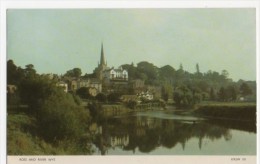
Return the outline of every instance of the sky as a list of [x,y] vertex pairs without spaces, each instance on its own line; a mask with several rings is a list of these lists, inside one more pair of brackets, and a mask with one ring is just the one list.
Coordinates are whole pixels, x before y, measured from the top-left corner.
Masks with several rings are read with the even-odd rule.
[[201,73],[205,73],[210,70],[220,72],[225,69],[229,72],[229,77],[236,81],[240,79],[247,80],[256,80],[256,26],[255,9],[251,8],[193,9],[166,9],[161,8],[155,9],[144,9],[9,9],[7,12],[7,60],[12,59],[17,66],[23,67],[28,64],[33,64],[38,73],[48,73],[63,74],[67,71],[74,68],[81,68],[83,74],[88,73],[92,73],[100,60],[101,46],[103,42],[105,58],[109,67],[117,67],[123,64],[136,64],[142,61],[148,61],[158,67],[169,65],[178,70],[181,63],[184,70],[193,73],[196,71],[196,65],[198,62]]

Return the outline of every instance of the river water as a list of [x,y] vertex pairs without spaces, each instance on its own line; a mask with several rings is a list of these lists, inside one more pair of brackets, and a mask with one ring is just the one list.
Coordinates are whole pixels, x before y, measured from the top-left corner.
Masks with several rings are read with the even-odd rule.
[[180,115],[173,111],[147,111],[143,112],[136,112],[105,119],[101,122],[92,125],[92,132],[95,136],[95,140],[93,144],[95,155],[256,155],[256,127],[254,123],[241,121],[227,120],[221,120],[205,119],[189,115]]

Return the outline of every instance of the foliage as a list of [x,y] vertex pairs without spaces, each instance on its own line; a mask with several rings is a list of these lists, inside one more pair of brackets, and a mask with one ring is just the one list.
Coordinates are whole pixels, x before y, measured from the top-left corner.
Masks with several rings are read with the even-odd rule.
[[177,107],[191,107],[195,105],[196,104],[201,102],[203,96],[199,89],[193,88],[188,88],[187,86],[183,85],[179,87],[173,92],[173,98]]
[[163,86],[162,84],[161,91],[161,96],[163,100],[167,102],[170,97],[171,92],[172,94],[173,89],[171,85],[169,84],[164,84]]
[[76,96],[77,94],[80,98],[85,99],[93,99],[94,98],[91,94],[90,96],[89,90],[90,89],[86,87],[83,87],[79,88],[76,92]]
[[[73,140],[66,140],[60,141],[56,143],[50,143],[45,141],[42,137],[38,135],[35,131],[37,127],[36,125],[37,121],[33,116],[25,114],[14,114],[12,113],[8,115],[7,130],[8,128],[7,135],[7,154],[10,155],[59,155],[84,154],[92,154],[91,148],[89,144],[89,138],[83,137],[77,141]],[[82,141],[84,138],[84,142]]]
[[106,102],[107,100],[107,96],[103,93],[98,93],[96,97],[96,99],[100,102]]
[[115,92],[112,93],[111,93],[107,96],[107,100],[110,102],[114,103],[119,101],[121,95],[119,93]]
[[226,87],[222,87],[219,89],[218,96],[218,100],[223,101],[235,101],[237,99],[238,93],[238,92],[235,86],[234,85],[230,85]]
[[68,94],[64,94],[61,90],[57,90],[52,93],[49,97],[42,102],[39,110],[37,119],[38,121],[39,132],[46,140],[51,141],[67,139],[78,138],[83,135],[83,134],[86,129],[86,124],[88,120],[87,113],[83,109],[83,108],[78,106],[75,102],[72,96]]
[[240,91],[243,96],[246,96],[252,94],[252,90],[247,83],[243,82],[240,86]]
[[72,69],[67,71],[65,75],[66,76],[70,77],[74,77],[79,78],[80,77],[82,73],[80,68],[74,68]]

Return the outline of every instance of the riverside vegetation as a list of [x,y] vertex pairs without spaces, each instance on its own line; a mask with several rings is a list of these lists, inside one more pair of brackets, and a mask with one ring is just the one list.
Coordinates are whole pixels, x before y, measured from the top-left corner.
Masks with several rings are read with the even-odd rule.
[[[114,93],[107,95],[101,93],[94,98],[88,95],[82,96],[80,92],[72,93],[65,93],[62,88],[56,87],[57,79],[50,80],[47,76],[38,74],[31,63],[24,68],[18,67],[10,59],[7,63],[7,83],[17,86],[17,89],[13,94],[10,90],[7,94],[7,145],[8,155],[38,155],[57,154],[64,155],[93,154],[92,143],[96,140],[89,130],[90,122],[101,122],[105,120],[104,109],[111,115],[112,111],[122,111],[126,112],[138,110],[137,102],[131,101],[126,104],[116,104],[119,100],[119,96],[126,93]],[[140,79],[144,80],[146,85],[150,85],[161,86],[161,100],[154,101],[162,106],[168,105],[184,109],[195,107],[200,103],[205,101],[224,102],[236,101],[239,96],[247,97],[249,100],[253,101],[253,105],[248,108],[255,108],[255,82],[246,82],[241,80],[236,83],[226,77],[229,76],[225,70],[221,74],[210,71],[204,74],[200,73],[197,65],[197,71],[193,74],[184,71],[181,65],[178,71],[169,66],[158,68],[147,62],[139,62],[137,67],[128,64],[122,66],[129,71],[129,76],[133,79]],[[233,109],[235,105],[225,107],[216,105],[203,106],[193,112],[197,114],[214,117],[222,117],[244,119],[241,117],[251,118],[255,119],[255,110],[248,111],[246,107],[240,107]],[[82,105],[82,99],[87,99],[88,105]],[[81,76],[81,71],[77,69],[77,76]],[[173,99],[172,103],[167,100]],[[67,72],[74,73],[71,70]],[[127,93],[132,92],[130,89]]]

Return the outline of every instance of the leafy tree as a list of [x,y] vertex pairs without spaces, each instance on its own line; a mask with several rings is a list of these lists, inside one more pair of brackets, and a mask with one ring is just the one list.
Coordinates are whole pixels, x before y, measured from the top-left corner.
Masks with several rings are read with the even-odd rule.
[[159,69],[159,73],[161,78],[167,78],[165,79],[170,78],[175,76],[175,72],[176,72],[174,68],[169,65],[165,65],[167,66],[164,66],[160,68]]
[[167,102],[169,98],[169,94],[165,86],[162,86],[161,89],[161,95],[163,100]]
[[29,64],[27,65],[26,65],[24,70],[24,74],[26,78],[30,78],[31,79],[36,78],[36,74],[37,76],[36,71],[34,68],[34,65],[33,64]]
[[14,63],[13,60],[8,60],[7,65],[7,84],[16,84],[17,82],[17,78],[16,80],[17,74],[17,67]]
[[66,76],[79,78],[80,77],[82,73],[80,68],[73,68],[72,70],[68,70],[65,75]]
[[78,106],[73,99],[72,95],[66,93],[58,89],[54,89],[50,95],[45,99],[41,101],[38,109],[37,119],[38,131],[41,136],[46,140],[50,142],[55,142],[58,140],[76,140],[80,138],[85,133],[87,126],[88,119],[89,119],[87,114],[82,107]]
[[252,94],[252,90],[247,83],[243,82],[240,86],[240,91],[243,96],[246,96]]
[[229,100],[235,101],[237,98],[237,90],[235,86],[233,85],[229,85],[226,90],[227,90],[227,96]]
[[161,96],[163,100],[167,102],[169,98],[172,98],[169,96],[173,96],[171,95],[173,91],[173,88],[171,84],[167,83],[166,83],[162,85],[161,90]]
[[224,101],[227,99],[227,95],[226,90],[224,87],[222,87],[219,89],[218,96],[219,100]]
[[227,79],[229,75],[228,71],[226,70],[222,70],[222,71],[221,75],[225,78],[223,79]]
[[200,92],[201,91],[199,91],[195,89],[189,89],[187,86],[183,85],[182,85],[175,90],[173,94],[173,98],[177,107],[191,107],[198,103],[202,100],[202,96]]
[[147,84],[152,84],[152,85],[156,84],[156,83],[158,79],[158,68],[151,63],[144,61],[142,62],[141,62],[137,64],[137,68],[138,72],[145,74],[147,76],[147,80],[144,82]]
[[216,94],[214,89],[212,88],[214,87],[211,87],[210,92],[210,100],[213,100],[211,101],[216,100]]
[[82,87],[76,90],[76,96],[77,94],[80,98],[85,99],[93,99],[93,97],[91,94],[90,96],[89,89],[88,87]]

